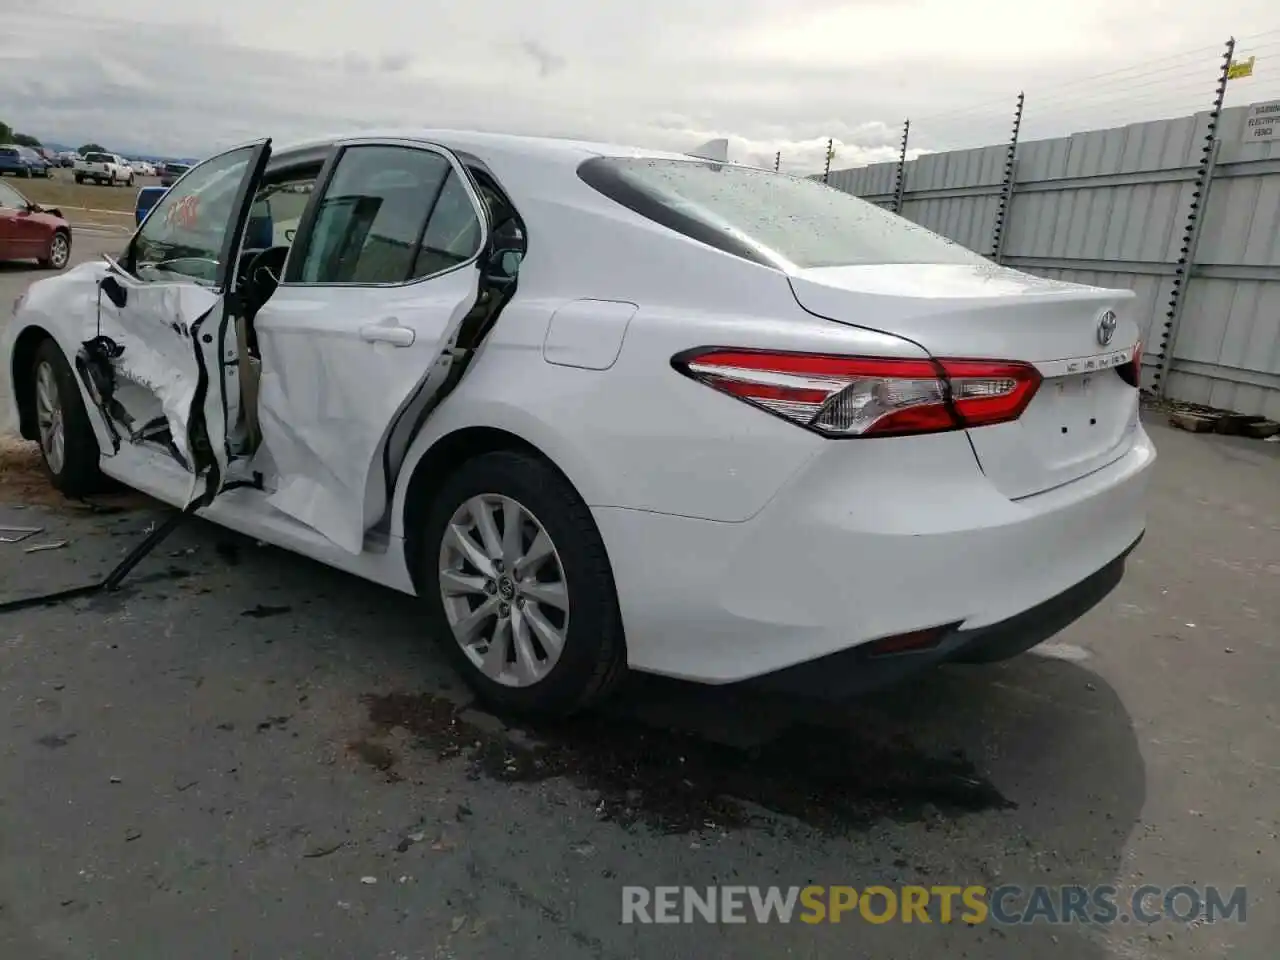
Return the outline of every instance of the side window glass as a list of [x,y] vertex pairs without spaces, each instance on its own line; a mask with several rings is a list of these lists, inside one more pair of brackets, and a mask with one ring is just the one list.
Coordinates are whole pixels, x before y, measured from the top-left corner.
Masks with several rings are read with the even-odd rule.
[[320,202],[298,278],[305,283],[362,284],[403,282],[410,278],[417,246],[432,205],[452,170],[447,160],[437,153],[404,147],[360,146],[345,149]]
[[250,146],[216,157],[193,169],[182,183],[162,196],[133,240],[131,260],[135,274],[144,281],[173,281],[177,275],[208,283],[216,282],[225,237],[235,212],[233,208],[238,190],[256,147]]
[[423,278],[446,270],[466,261],[476,254],[481,243],[482,229],[473,204],[458,175],[451,169],[432,212],[415,259],[411,279]]

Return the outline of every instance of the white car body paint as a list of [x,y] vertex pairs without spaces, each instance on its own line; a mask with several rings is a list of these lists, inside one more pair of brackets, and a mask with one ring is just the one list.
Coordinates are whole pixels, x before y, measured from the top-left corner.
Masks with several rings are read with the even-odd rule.
[[[515,293],[454,391],[423,423],[404,456],[388,505],[381,456],[391,421],[412,387],[443,361],[439,350],[474,295],[475,271],[457,271],[414,284],[379,289],[281,284],[260,315],[262,449],[230,471],[265,473],[265,489],[227,489],[200,513],[216,522],[406,593],[416,592],[405,559],[405,515],[414,467],[436,444],[462,430],[485,427],[510,433],[551,459],[590,507],[609,553],[632,667],[716,684],[752,677],[894,634],[946,624],[975,628],[1000,622],[1062,593],[1119,557],[1144,530],[1144,491],[1156,453],[1137,419],[1137,391],[1101,376],[1091,399],[1061,398],[1058,386],[1077,387],[1067,367],[1133,349],[1138,329],[1128,310],[1132,293],[1045,281],[992,265],[894,264],[784,270],[753,263],[680,234],[611,200],[578,177],[579,163],[600,156],[688,160],[678,155],[595,144],[448,131],[361,133],[359,140],[437,144],[482,163],[513,200],[531,238]],[[1021,420],[917,436],[827,439],[676,373],[672,357],[705,346],[928,361],[932,357],[1009,359],[1034,363],[1046,379]],[[47,330],[70,359],[94,330],[97,282],[107,265],[88,264],[36,283],[0,340],[0,391],[10,392],[14,343],[28,327]],[[126,445],[101,465],[112,476],[175,506],[185,503],[191,477],[154,448]],[[134,373],[153,384],[168,407],[181,406],[185,384],[163,385],[137,349]],[[1107,349],[1095,342],[1095,317],[1107,309],[1120,319]],[[411,329],[413,342],[379,334],[378,325]],[[108,434],[85,394],[104,453]],[[385,514],[386,532],[370,529]]]
[[[383,435],[395,414],[437,359],[441,344],[476,298],[476,271],[456,270],[429,282],[380,288],[282,285],[258,316],[256,325],[263,362],[258,409],[264,444],[270,453],[282,482],[268,500],[270,506],[316,530],[351,553],[361,553],[365,533],[386,506],[379,452]],[[402,332],[414,338],[402,347],[390,339]]]

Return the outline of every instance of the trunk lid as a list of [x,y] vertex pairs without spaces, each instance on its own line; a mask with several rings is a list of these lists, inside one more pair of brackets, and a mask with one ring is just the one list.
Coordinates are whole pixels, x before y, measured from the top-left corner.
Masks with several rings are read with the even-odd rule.
[[[910,339],[937,358],[1020,360],[1036,364],[1044,379],[1032,402],[1016,422],[968,429],[967,434],[982,470],[1005,496],[1016,499],[1060,486],[1112,463],[1131,447],[1138,421],[1139,391],[1123,380],[1115,368],[1128,360],[1140,333],[1131,316],[1132,291],[1098,288],[1045,279],[986,263],[982,264],[900,264],[813,268],[794,271],[790,280],[797,301],[807,311],[821,317]],[[1100,329],[1108,310],[1116,316],[1110,337]]]

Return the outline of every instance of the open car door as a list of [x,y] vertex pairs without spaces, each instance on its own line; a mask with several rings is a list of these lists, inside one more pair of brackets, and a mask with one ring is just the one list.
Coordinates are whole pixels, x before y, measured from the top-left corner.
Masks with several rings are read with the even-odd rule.
[[237,421],[239,401],[236,341],[232,313],[236,299],[237,263],[256,186],[270,157],[270,140],[264,139],[223,153],[195,167],[151,209],[119,263],[108,258],[100,281],[94,329],[77,354],[76,366],[104,420],[111,455],[128,445],[165,451],[192,476],[192,498],[208,502],[225,486],[230,459],[229,426]]

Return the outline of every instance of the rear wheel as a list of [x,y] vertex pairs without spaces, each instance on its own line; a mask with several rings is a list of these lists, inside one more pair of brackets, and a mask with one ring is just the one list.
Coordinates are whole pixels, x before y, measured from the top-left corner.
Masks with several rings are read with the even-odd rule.
[[29,379],[32,392],[30,400],[35,416],[44,467],[53,486],[67,496],[80,497],[100,489],[102,478],[99,469],[99,448],[72,371],[61,350],[53,340],[45,339],[36,350]]
[[417,563],[418,580],[431,629],[481,698],[501,711],[566,715],[588,707],[609,693],[625,673],[625,643],[612,575],[602,540],[588,509],[571,485],[547,462],[523,453],[502,451],[485,454],[464,464],[448,479],[428,507]]
[[74,177],[76,184],[83,184],[85,179],[83,175],[79,174],[75,174]]

